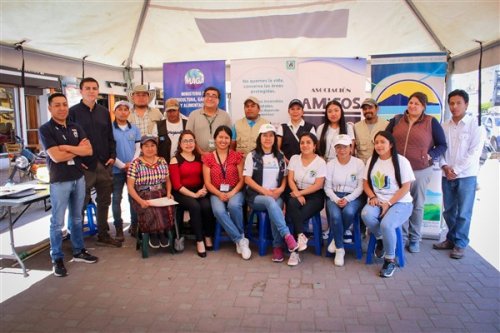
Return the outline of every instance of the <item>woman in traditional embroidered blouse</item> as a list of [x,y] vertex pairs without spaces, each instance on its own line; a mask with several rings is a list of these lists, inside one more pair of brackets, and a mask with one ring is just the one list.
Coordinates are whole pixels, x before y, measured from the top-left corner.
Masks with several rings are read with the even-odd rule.
[[227,126],[223,125],[218,127],[214,132],[215,148],[213,152],[207,153],[202,157],[203,165],[203,174],[206,188],[210,193],[210,199],[213,212],[217,220],[235,244],[237,253],[241,255],[243,259],[249,259],[251,255],[248,239],[244,237],[243,213],[242,205],[243,207],[244,196],[242,189],[244,185],[244,180],[242,175],[243,167],[243,159],[241,154],[230,149],[232,130]]
[[158,138],[155,136],[146,135],[141,138],[141,156],[132,161],[128,170],[127,177],[127,186],[129,195],[134,199],[132,205],[138,216],[139,231],[145,233],[149,233],[149,245],[154,248],[165,247],[169,246],[169,241],[167,233],[171,230],[173,223],[174,215],[172,206],[164,207],[155,207],[151,206],[148,200],[164,197],[172,198],[168,166],[164,158],[157,156]]

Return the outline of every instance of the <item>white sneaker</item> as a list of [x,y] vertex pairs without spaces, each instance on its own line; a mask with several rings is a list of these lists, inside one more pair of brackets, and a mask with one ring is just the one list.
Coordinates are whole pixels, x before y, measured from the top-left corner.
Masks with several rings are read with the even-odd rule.
[[303,251],[307,249],[307,246],[308,238],[302,233],[298,235],[298,239],[297,242],[299,246],[298,251]]
[[287,264],[290,266],[295,266],[299,264],[301,260],[298,252],[292,252],[288,260]]
[[241,253],[242,258],[246,260],[250,259],[251,255],[251,251],[249,247],[249,240],[246,238],[242,238],[239,242],[239,246]]
[[344,264],[344,260],[345,252],[344,248],[338,248],[335,250],[335,254],[334,265],[337,266],[343,266]]
[[327,251],[330,253],[335,253],[336,248],[335,244],[335,240],[333,238],[332,240],[328,246]]
[[241,248],[239,244],[240,243],[236,243],[236,250],[237,254],[241,254],[242,253]]

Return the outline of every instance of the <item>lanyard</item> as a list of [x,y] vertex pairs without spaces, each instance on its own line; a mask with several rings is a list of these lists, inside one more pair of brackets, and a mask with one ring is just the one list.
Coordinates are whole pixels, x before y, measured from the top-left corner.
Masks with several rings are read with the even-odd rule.
[[215,151],[216,155],[220,166],[224,181],[225,179],[226,181],[226,175],[227,161],[229,157],[229,148],[228,151],[226,159],[223,165],[223,163],[222,163],[219,155],[217,151],[216,149]]
[[218,111],[214,116],[211,121],[208,116],[205,114],[203,114],[207,121],[209,125],[210,136],[211,135],[212,137],[212,125],[216,119],[218,115]]

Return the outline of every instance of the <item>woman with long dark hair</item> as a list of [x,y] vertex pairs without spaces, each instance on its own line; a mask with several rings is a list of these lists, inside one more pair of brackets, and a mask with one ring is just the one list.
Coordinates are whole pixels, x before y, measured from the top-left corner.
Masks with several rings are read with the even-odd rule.
[[395,139],[397,152],[407,158],[411,165],[415,175],[416,181],[411,184],[410,191],[413,201],[413,211],[408,222],[403,225],[403,229],[404,237],[409,239],[408,250],[413,253],[420,252],[421,231],[423,223],[423,213],[427,187],[431,179],[433,166],[433,161],[439,159],[441,155],[445,153],[447,146],[445,135],[443,130],[436,118],[425,114],[426,107],[428,103],[427,95],[421,92],[415,92],[409,97],[407,110],[401,115],[397,115],[391,119],[386,130],[392,133]]
[[218,222],[236,245],[236,251],[246,260],[250,259],[251,255],[248,239],[244,237],[243,214],[243,209],[244,195],[242,189],[244,185],[243,173],[243,161],[241,153],[230,150],[230,146],[232,135],[232,131],[228,126],[222,125],[217,128],[214,133],[215,149],[213,152],[207,153],[202,157],[203,165],[203,174],[206,188],[211,193],[210,198],[212,210]]
[[[293,224],[299,247],[297,251],[302,251],[306,249],[308,240],[304,233],[304,222],[318,213],[324,208],[324,193],[323,189],[326,173],[326,163],[321,157],[316,154],[317,142],[316,136],[312,133],[306,132],[299,137],[301,155],[293,155],[288,166],[288,184],[290,188],[290,197],[287,204],[287,217]],[[300,257],[298,252],[292,252],[287,265],[294,266],[300,262]]]
[[326,162],[336,158],[336,154],[334,145],[335,137],[340,134],[348,134],[352,141],[351,150],[351,154],[353,153],[355,148],[353,124],[346,122],[343,108],[339,101],[332,100],[326,104],[325,108],[324,123],[318,126],[319,139],[318,154],[325,159]]
[[374,151],[372,156],[368,161],[364,177],[363,188],[368,198],[368,202],[361,212],[361,216],[367,227],[376,238],[375,256],[379,258],[384,257],[384,263],[380,273],[380,277],[391,277],[395,269],[396,229],[402,225],[409,217],[413,208],[412,198],[409,192],[411,183],[415,178],[409,161],[401,155],[397,154],[395,140],[391,133],[386,131],[379,131],[374,138]]
[[213,247],[211,238],[213,234],[214,224],[215,220],[212,211],[209,197],[207,195],[207,190],[204,184],[203,177],[201,157],[196,150],[196,141],[194,133],[189,130],[184,130],[179,137],[177,150],[175,156],[171,159],[169,168],[173,189],[173,194],[176,201],[185,209],[189,212],[191,225],[194,231],[196,239],[196,250],[199,257],[206,258],[206,249],[210,250]]
[[298,244],[287,226],[282,212],[283,200],[283,195],[286,185],[286,166],[284,154],[278,150],[276,131],[272,124],[265,124],[260,127],[255,150],[248,154],[246,158],[243,173],[247,187],[246,196],[247,203],[252,209],[259,210],[266,210],[269,216],[273,238],[273,252],[272,261],[281,263],[284,259],[283,246],[283,239],[286,243],[289,251],[292,252],[298,248]]

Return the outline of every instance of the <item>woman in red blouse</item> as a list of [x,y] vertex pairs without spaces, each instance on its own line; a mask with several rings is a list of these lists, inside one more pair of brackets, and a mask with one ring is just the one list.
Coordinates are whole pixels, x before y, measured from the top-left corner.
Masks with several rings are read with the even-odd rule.
[[232,130],[226,126],[219,126],[214,132],[215,151],[203,155],[203,174],[206,188],[211,194],[210,198],[212,209],[217,220],[235,244],[237,253],[241,255],[243,259],[249,259],[251,255],[248,239],[244,237],[243,216],[243,212],[242,208],[244,197],[242,190],[244,183],[244,179],[242,175],[243,169],[243,159],[241,154],[229,149],[232,135]]
[[196,143],[194,133],[189,130],[184,130],[179,137],[177,152],[170,162],[170,176],[174,192],[173,193],[175,200],[184,208],[189,211],[191,225],[195,233],[197,254],[202,258],[206,257],[206,249],[210,250],[213,249],[211,236],[213,235],[214,219],[211,207],[210,200],[207,195],[207,190],[204,185],[203,178],[201,157],[195,148]]

